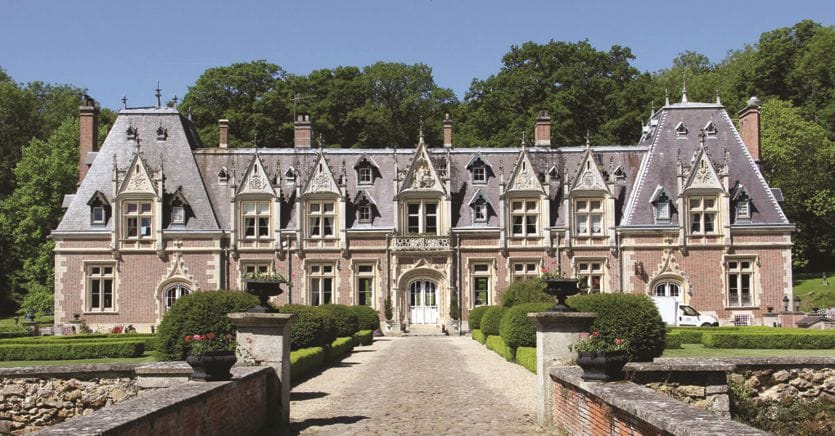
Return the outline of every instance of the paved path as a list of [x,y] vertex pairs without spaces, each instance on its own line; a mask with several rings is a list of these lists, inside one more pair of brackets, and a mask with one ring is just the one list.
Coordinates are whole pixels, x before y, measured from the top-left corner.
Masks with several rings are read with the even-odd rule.
[[543,431],[536,425],[535,402],[535,375],[517,365],[508,362],[468,337],[379,337],[371,347],[359,347],[339,365],[293,388],[291,395],[291,431],[303,434],[514,434],[539,434]]

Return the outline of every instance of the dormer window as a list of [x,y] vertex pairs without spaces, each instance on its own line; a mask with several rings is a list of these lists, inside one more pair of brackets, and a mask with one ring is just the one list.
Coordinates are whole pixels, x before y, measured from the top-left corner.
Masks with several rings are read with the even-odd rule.
[[662,192],[659,196],[656,203],[656,219],[659,221],[669,221],[671,216],[670,205],[670,199],[667,195],[666,192]]
[[736,216],[737,220],[750,220],[751,216],[751,211],[750,198],[746,192],[743,190],[737,198],[736,207]]
[[483,164],[479,164],[472,167],[472,177],[474,183],[486,183],[486,169]]
[[126,201],[123,205],[124,209],[123,220],[123,234],[126,239],[134,239],[147,238],[151,236],[153,214],[151,201]]
[[687,134],[688,134],[688,130],[686,126],[683,122],[679,122],[675,129],[677,137],[680,138],[686,138]]
[[185,207],[182,205],[176,205],[172,207],[171,216],[171,220],[172,224],[185,224]]
[[366,203],[359,205],[358,210],[358,219],[360,223],[371,223],[372,219],[372,214],[371,205]]
[[471,181],[475,184],[486,184],[489,176],[488,169],[491,165],[478,151],[470,160],[465,167],[471,172]]
[[371,166],[364,166],[359,168],[358,169],[358,184],[365,185],[369,185],[373,183],[373,174]]
[[128,140],[135,140],[137,136],[137,129],[130,125],[126,131],[126,136]]
[[156,130],[157,140],[159,141],[163,141],[167,139],[167,133],[168,135],[167,129],[161,126]]
[[284,178],[286,183],[289,184],[295,184],[296,179],[296,175],[294,170],[291,166],[284,174]]
[[90,223],[94,226],[102,226],[107,223],[109,216],[109,204],[104,195],[97,190],[87,204],[90,206]]
[[552,166],[550,170],[549,171],[549,180],[553,182],[559,180],[559,173],[556,167],[557,166]]
[[618,166],[614,172],[614,174],[616,181],[621,182],[625,181],[626,179],[626,174],[622,167]]
[[227,169],[225,167],[221,168],[217,175],[218,179],[218,184],[221,185],[225,185],[229,182],[228,181],[229,178]]
[[94,225],[102,225],[106,224],[105,208],[102,206],[93,206],[91,209],[91,223]]
[[710,121],[705,125],[704,130],[705,134],[710,137],[718,135],[717,134],[717,129],[715,125],[712,121]]
[[482,223],[487,221],[487,207],[486,203],[482,200],[474,204],[474,221],[478,223]]

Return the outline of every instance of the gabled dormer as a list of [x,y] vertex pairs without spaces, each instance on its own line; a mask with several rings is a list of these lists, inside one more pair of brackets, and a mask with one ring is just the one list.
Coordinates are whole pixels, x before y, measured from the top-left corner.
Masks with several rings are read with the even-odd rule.
[[304,237],[314,239],[325,239],[336,238],[342,229],[344,211],[343,192],[326,160],[323,149],[320,149],[316,163],[302,191],[302,212],[305,216],[302,218]]
[[470,173],[470,179],[472,183],[478,185],[487,183],[489,177],[493,175],[492,166],[486,158],[482,156],[480,152],[476,152],[469,161],[466,166],[466,168]]
[[606,178],[598,165],[591,147],[587,145],[586,149],[580,161],[580,165],[570,186],[568,194],[570,206],[570,219],[572,235],[577,238],[612,236],[607,230],[614,227],[614,198],[607,183]]
[[372,186],[377,178],[381,177],[379,166],[376,163],[371,157],[364,153],[363,153],[353,166],[357,176],[357,186]]
[[721,233],[722,223],[728,223],[727,219],[722,212],[726,203],[724,199],[725,190],[719,175],[709,158],[703,140],[695,155],[688,173],[684,172],[685,177],[681,191],[683,195],[683,204],[687,211],[686,229],[690,235],[712,235]]
[[689,170],[689,174],[683,186],[683,192],[694,191],[709,191],[718,192],[725,191],[720,179],[718,173],[709,158],[706,148],[702,145],[696,153],[693,160],[693,164]]
[[468,203],[471,210],[472,218],[472,222],[477,226],[486,224],[488,221],[490,216],[495,215],[494,207],[490,203],[486,195],[481,189],[478,188]]
[[447,234],[450,224],[450,204],[447,189],[432,161],[427,147],[421,135],[411,163],[404,177],[397,196],[398,205],[397,218],[398,226],[401,233],[411,235],[437,236]]
[[[143,247],[148,243],[158,238],[158,233],[161,229],[161,198],[160,193],[163,189],[161,176],[154,178],[154,173],[147,164],[141,153],[137,149],[131,162],[124,175],[124,179],[119,184],[118,179],[119,170],[114,166],[118,186],[116,198],[116,208],[115,212],[119,217],[118,223],[114,228],[114,233],[120,243],[126,243],[135,248]],[[122,244],[113,244],[117,246]]]
[[265,170],[264,165],[259,154],[257,152],[250,162],[239,185],[236,190],[236,196],[257,195],[261,195],[275,197],[275,192],[269,180],[269,176]]
[[181,187],[178,187],[176,191],[171,195],[167,205],[167,221],[168,227],[182,227],[186,225],[188,220],[193,216],[193,211]]
[[538,238],[544,236],[544,230],[549,220],[549,205],[547,193],[531,161],[527,148],[523,146],[515,164],[514,169],[503,193],[502,198],[504,202],[505,220],[509,236],[515,238]]
[[106,226],[111,216],[111,209],[110,204],[105,195],[99,191],[95,191],[87,203],[90,208],[90,224],[93,226]]
[[256,245],[261,241],[269,241],[273,238],[274,230],[278,225],[278,210],[276,202],[276,195],[262,161],[260,154],[256,152],[249,164],[235,191],[233,207],[237,240]]
[[368,225],[373,224],[374,219],[380,216],[379,209],[376,202],[369,192],[364,189],[360,189],[355,196],[353,201],[356,212],[356,222],[362,225]]
[[732,211],[734,219],[734,223],[743,224],[751,223],[752,214],[754,207],[752,203],[751,198],[746,187],[740,183],[738,181],[733,189],[733,193],[731,198],[732,202]]
[[505,195],[515,193],[545,194],[545,189],[540,180],[531,161],[527,148],[523,147],[516,162],[512,173],[510,179],[504,192]]
[[325,158],[324,153],[320,151],[317,161],[302,191],[302,196],[319,195],[326,195],[330,194],[338,196],[342,194],[336,179]]
[[594,157],[594,154],[589,146],[581,159],[581,164],[571,186],[571,195],[577,195],[593,193],[594,194],[611,194],[606,182],[606,180]]
[[443,183],[439,176],[438,172],[434,166],[427,148],[421,137],[411,164],[405,175],[404,180],[400,188],[399,194],[412,192],[419,193],[428,193],[433,192],[438,193],[446,197],[447,193]]
[[658,185],[653,192],[652,196],[650,198],[650,205],[653,210],[653,215],[654,219],[657,224],[666,224],[670,223],[673,209],[673,201],[667,190],[660,185]]

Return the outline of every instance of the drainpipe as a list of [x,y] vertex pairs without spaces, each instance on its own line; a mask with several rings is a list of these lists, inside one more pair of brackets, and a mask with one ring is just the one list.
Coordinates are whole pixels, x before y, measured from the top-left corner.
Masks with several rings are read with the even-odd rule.
[[461,294],[462,290],[461,263],[461,250],[460,235],[453,235],[456,240],[456,262],[455,264],[457,280],[457,294],[456,296],[458,304],[458,332],[459,336],[463,335],[462,328],[462,323],[463,311]]

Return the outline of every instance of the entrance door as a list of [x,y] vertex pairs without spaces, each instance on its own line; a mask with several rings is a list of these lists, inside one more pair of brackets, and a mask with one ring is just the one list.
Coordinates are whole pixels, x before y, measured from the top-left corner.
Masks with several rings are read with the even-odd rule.
[[410,305],[410,320],[412,324],[433,324],[437,323],[438,317],[438,310],[436,286],[434,282],[426,280],[419,280],[411,283],[409,287]]

